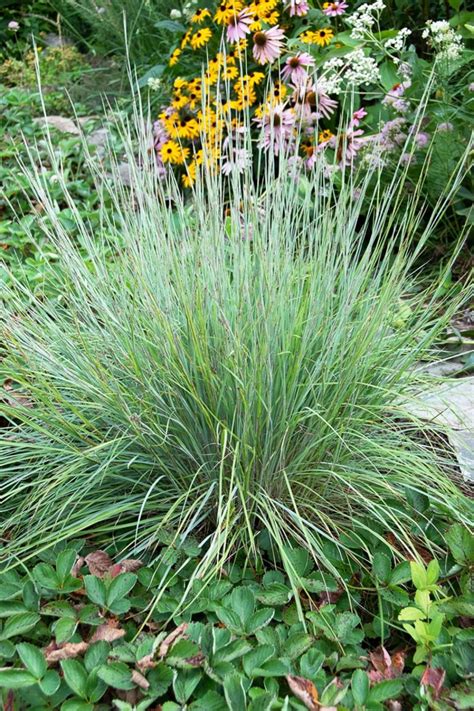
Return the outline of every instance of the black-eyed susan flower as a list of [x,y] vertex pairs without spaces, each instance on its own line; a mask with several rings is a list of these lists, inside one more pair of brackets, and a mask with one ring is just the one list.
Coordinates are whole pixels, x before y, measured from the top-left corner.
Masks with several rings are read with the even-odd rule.
[[169,60],[169,66],[174,66],[178,63],[181,53],[182,55],[182,51],[180,48],[176,48],[172,53]]
[[181,148],[178,143],[172,140],[168,140],[161,146],[160,153],[161,158],[164,163],[169,163],[178,164],[182,154]]
[[191,23],[197,24],[201,24],[206,18],[211,17],[211,14],[208,8],[200,8],[198,10],[197,8],[194,14],[191,18]]
[[202,28],[195,33],[191,36],[190,41],[191,46],[194,50],[199,49],[206,45],[212,37],[212,32],[210,28]]
[[324,29],[312,30],[308,30],[302,33],[299,38],[301,41],[307,44],[315,44],[324,47],[330,44],[334,36],[334,31],[330,28],[322,28]]

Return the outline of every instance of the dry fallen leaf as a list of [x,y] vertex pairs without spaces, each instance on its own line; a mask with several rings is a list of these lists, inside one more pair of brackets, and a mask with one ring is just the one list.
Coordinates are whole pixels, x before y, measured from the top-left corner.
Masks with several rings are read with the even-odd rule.
[[428,665],[421,679],[421,684],[425,686],[430,686],[434,692],[434,696],[436,699],[440,696],[445,678],[445,670],[437,668],[433,668]]
[[143,657],[139,660],[137,661],[137,665],[140,671],[145,671],[148,669],[156,667],[156,663],[153,659],[153,655],[150,654]]
[[78,556],[71,570],[71,575],[76,578],[80,577],[80,572],[85,562],[85,558],[81,556]]
[[131,678],[134,683],[144,690],[148,690],[150,684],[146,678],[139,672],[137,670],[133,670],[132,673]]
[[118,622],[114,620],[110,620],[106,623],[101,625],[97,628],[92,636],[89,641],[89,643],[93,643],[97,641],[101,641],[112,642],[123,637],[125,634],[125,630],[118,627]]
[[369,654],[371,663],[374,668],[368,672],[369,678],[371,682],[376,683],[385,680],[397,678],[402,674],[405,662],[405,654],[401,651],[395,653],[391,656],[382,645]]
[[85,652],[89,648],[89,643],[83,641],[78,643],[65,643],[61,645],[56,645],[53,641],[44,651],[46,661],[51,664],[66,659],[73,658]]
[[310,711],[318,711],[319,707],[317,690],[314,684],[309,680],[302,677],[291,675],[286,675],[286,678],[291,691]]
[[102,578],[109,570],[113,566],[113,562],[109,555],[104,551],[98,550],[85,556],[85,561],[89,568],[90,574]]
[[182,623],[161,642],[158,652],[159,657],[165,657],[170,647],[174,643],[178,640],[186,637],[186,631],[188,627],[188,623]]

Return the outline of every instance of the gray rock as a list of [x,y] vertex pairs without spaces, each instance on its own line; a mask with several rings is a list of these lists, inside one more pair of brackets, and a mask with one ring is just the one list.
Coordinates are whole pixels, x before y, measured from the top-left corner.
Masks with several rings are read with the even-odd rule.
[[463,475],[466,481],[474,483],[474,377],[465,377],[457,380],[436,385],[431,391],[419,393],[416,401],[410,404],[410,409],[413,414],[423,420],[443,425],[448,428],[448,435],[450,442],[454,449]]
[[72,119],[66,117],[54,115],[49,116],[34,118],[34,123],[45,124],[64,133],[68,133],[74,135],[80,135],[80,130],[76,124]]

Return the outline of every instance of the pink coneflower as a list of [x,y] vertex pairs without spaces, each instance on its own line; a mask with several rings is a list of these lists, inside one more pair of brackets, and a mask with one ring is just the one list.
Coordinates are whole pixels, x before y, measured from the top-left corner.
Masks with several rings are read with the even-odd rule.
[[364,144],[364,140],[360,138],[365,132],[361,129],[356,130],[352,127],[350,125],[346,132],[340,134],[332,139],[333,145],[336,150],[336,158],[340,167],[344,167],[353,163],[359,150]]
[[281,55],[284,36],[284,32],[277,25],[269,29],[256,32],[253,37],[254,46],[253,47],[253,55],[256,61],[261,64],[271,63]]
[[313,66],[315,62],[313,57],[309,53],[301,52],[287,59],[282,72],[282,80],[286,82],[290,82],[296,85],[306,80],[308,76],[306,68]]
[[348,4],[342,0],[337,0],[333,2],[325,2],[323,5],[323,12],[326,16],[331,17],[335,17],[344,14],[346,9],[348,8]]
[[227,29],[227,39],[229,43],[234,43],[244,38],[250,31],[250,26],[253,21],[253,16],[245,7],[243,10],[231,17]]
[[290,0],[290,4],[289,4],[286,9],[289,8],[291,17],[296,16],[300,17],[306,15],[309,10],[309,5],[307,0]]
[[333,114],[337,106],[337,101],[332,99],[321,89],[317,87],[317,84],[302,84],[296,87],[293,97],[298,104],[298,108],[304,120],[328,118]]
[[360,123],[361,120],[366,116],[367,116],[367,112],[362,106],[361,108],[354,112],[352,118],[351,125],[357,127]]
[[279,104],[272,107],[267,107],[264,114],[261,118],[256,118],[255,121],[263,131],[263,135],[261,141],[261,145],[266,151],[271,147],[276,157],[282,151],[287,149],[294,135],[295,115],[293,109],[285,109],[283,104]]

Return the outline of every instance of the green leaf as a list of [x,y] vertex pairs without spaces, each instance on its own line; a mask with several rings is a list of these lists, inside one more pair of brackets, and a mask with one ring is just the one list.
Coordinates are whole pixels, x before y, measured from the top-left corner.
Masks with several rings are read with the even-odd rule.
[[82,700],[75,698],[77,699],[70,699],[64,702],[61,707],[61,711],[94,711],[93,705],[86,702]]
[[123,573],[114,578],[109,585],[106,598],[107,607],[109,607],[115,603],[115,601],[120,600],[126,596],[133,588],[137,580],[137,576],[132,573]]
[[5,640],[20,635],[22,635],[34,627],[41,619],[38,614],[29,612],[27,613],[22,613],[12,616],[6,621],[2,632],[0,635],[0,640]]
[[446,541],[455,560],[459,565],[466,566],[472,565],[474,562],[474,538],[467,528],[458,523],[451,526],[446,533]]
[[244,685],[244,681],[242,676],[236,673],[236,674],[226,676],[223,683],[225,697],[229,710],[230,711],[246,711],[247,707],[246,698],[246,689]]
[[4,601],[0,602],[0,618],[4,618],[9,617],[13,615],[23,613],[28,611],[24,604],[22,602],[12,601]]
[[403,689],[403,682],[397,678],[393,680],[385,680],[377,684],[370,690],[369,697],[369,702],[383,702],[389,700],[394,700],[399,696]]
[[61,681],[60,677],[57,671],[53,670],[48,670],[44,676],[39,682],[39,686],[42,692],[47,696],[52,696],[56,693],[59,688]]
[[425,615],[422,611],[417,608],[412,607],[408,607],[401,610],[397,618],[401,621],[406,621],[421,620],[425,619]]
[[148,673],[147,678],[150,684],[150,691],[157,696],[162,696],[167,691],[173,680],[173,672],[165,663],[160,663]]
[[290,671],[289,665],[282,660],[278,659],[270,659],[259,667],[254,668],[249,676],[254,677],[260,676],[267,677],[272,677],[283,676],[287,675]]
[[101,640],[90,645],[85,654],[84,659],[84,663],[87,671],[90,672],[102,665],[106,663],[110,649],[110,644],[105,641]]
[[57,620],[52,627],[52,630],[55,634],[56,642],[60,644],[69,640],[75,632],[77,625],[77,621],[69,617],[65,617]]
[[252,700],[249,707],[249,711],[270,711],[273,707],[275,699],[275,696],[269,693],[263,693],[257,697]]
[[415,560],[410,562],[411,575],[414,586],[419,590],[425,589],[427,585],[427,580],[426,571],[423,565]]
[[33,576],[40,586],[46,589],[55,590],[60,589],[60,580],[55,570],[49,565],[45,563],[40,563],[33,568]]
[[246,626],[246,630],[248,634],[253,634],[267,625],[273,619],[275,612],[272,608],[262,608],[253,614],[247,622]]
[[105,683],[114,688],[122,690],[130,690],[136,687],[131,680],[131,672],[128,666],[122,662],[112,662],[106,665],[103,665],[98,669],[97,674]]
[[95,576],[89,575],[83,577],[85,589],[89,599],[102,607],[106,607],[106,589],[103,581]]
[[314,678],[321,668],[325,660],[325,655],[321,652],[313,648],[303,655],[300,661],[300,670],[303,677],[313,680]]
[[285,552],[287,560],[284,560],[285,570],[287,567],[289,576],[294,576],[295,574],[300,578],[301,578],[310,573],[314,566],[314,564],[308,551],[302,548],[292,548],[286,547]]
[[243,669],[247,676],[252,676],[252,672],[255,668],[260,667],[275,654],[275,650],[273,646],[269,645],[259,645],[254,649],[243,657],[242,661]]
[[196,656],[200,652],[198,645],[190,640],[185,639],[181,639],[171,648],[166,658],[167,663],[172,666],[187,666],[186,659]]
[[246,639],[239,638],[219,649],[215,653],[212,658],[212,663],[229,662],[245,654],[252,649],[252,645]]
[[61,667],[63,671],[65,681],[75,694],[83,699],[87,698],[86,692],[88,675],[82,663],[74,659],[66,659],[61,662]]
[[73,566],[76,559],[77,555],[76,551],[72,549],[66,549],[59,554],[56,563],[56,572],[61,585],[65,582],[70,575]]
[[298,658],[310,648],[313,642],[313,637],[309,634],[301,632],[291,635],[286,641],[284,645],[284,655],[293,661]]
[[427,583],[428,586],[434,585],[438,580],[440,572],[440,567],[438,561],[434,559],[429,562],[426,573]]
[[165,20],[161,20],[155,23],[154,27],[158,29],[165,29],[172,32],[183,32],[187,29],[184,25],[176,21],[167,19]]
[[352,673],[351,684],[352,695],[357,706],[364,706],[368,698],[369,690],[369,678],[366,672],[360,669],[357,669]]
[[391,562],[390,557],[385,553],[379,551],[374,554],[372,562],[372,572],[375,577],[380,581],[387,584],[390,578],[391,570]]
[[47,664],[42,651],[33,645],[28,643],[21,643],[16,646],[17,651],[22,662],[31,674],[37,679],[41,679],[45,674],[47,670]]
[[174,694],[178,703],[185,705],[191,696],[202,678],[202,672],[198,669],[183,669],[174,672],[173,687]]
[[36,683],[36,679],[29,671],[17,669],[2,668],[4,669],[0,669],[0,688],[5,688],[9,690],[24,688],[32,685]]
[[256,596],[258,601],[266,605],[275,606],[283,605],[288,603],[292,596],[292,591],[288,586],[278,582],[272,582],[262,590],[258,592]]
[[410,565],[408,561],[404,561],[399,564],[392,570],[389,581],[389,585],[398,585],[407,582],[411,580],[411,572]]
[[253,591],[248,587],[236,587],[232,592],[230,598],[230,606],[233,612],[237,614],[244,626],[253,614],[255,607],[255,597]]

